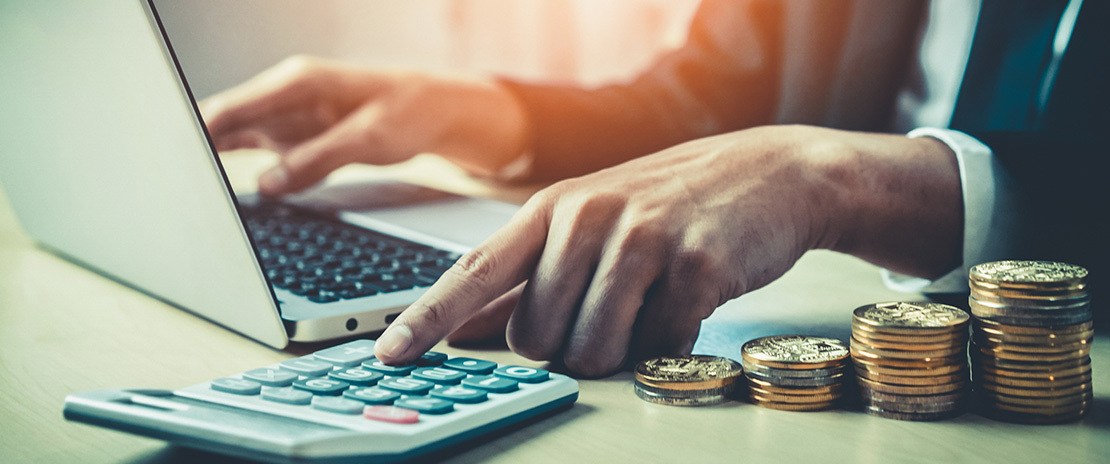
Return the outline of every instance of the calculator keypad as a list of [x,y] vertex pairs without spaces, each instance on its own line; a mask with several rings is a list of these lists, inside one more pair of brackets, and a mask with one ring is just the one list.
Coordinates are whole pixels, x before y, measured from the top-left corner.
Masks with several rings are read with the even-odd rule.
[[316,352],[311,355],[284,361],[273,367],[249,370],[240,376],[213,380],[208,384],[211,390],[246,397],[258,395],[265,401],[290,405],[299,405],[326,413],[350,416],[360,414],[367,419],[398,424],[418,424],[420,414],[448,415],[460,407],[474,407],[491,399],[491,395],[513,394],[521,389],[521,384],[538,384],[552,379],[546,370],[517,366],[499,366],[494,362],[464,357],[450,358],[442,353],[428,352],[411,366],[389,366],[373,357],[373,341],[359,340]]
[[243,378],[255,381],[265,386],[276,387],[283,387],[292,385],[294,381],[298,379],[298,374],[291,372],[277,369],[264,368],[260,369],[253,369],[242,374]]

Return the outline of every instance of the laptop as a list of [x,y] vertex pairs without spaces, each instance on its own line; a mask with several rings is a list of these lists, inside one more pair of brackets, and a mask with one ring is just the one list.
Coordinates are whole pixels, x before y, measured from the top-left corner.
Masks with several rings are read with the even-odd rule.
[[0,2],[0,183],[26,233],[42,247],[72,261],[277,349],[292,341],[313,342],[381,331],[455,260],[509,220],[518,207],[495,201],[465,197],[393,181],[333,186],[274,203],[249,195],[235,197],[152,1],[143,0]]

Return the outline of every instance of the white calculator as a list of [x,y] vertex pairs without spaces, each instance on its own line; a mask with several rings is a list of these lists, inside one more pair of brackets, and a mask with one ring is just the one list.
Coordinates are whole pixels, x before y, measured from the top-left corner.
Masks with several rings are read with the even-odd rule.
[[540,414],[570,407],[578,397],[578,382],[566,376],[535,368],[499,364],[489,361],[427,352],[416,364],[392,367],[374,359],[372,340],[358,340],[272,365],[174,391],[113,389],[70,394],[65,400],[64,413],[67,419],[164,440],[180,445],[256,460],[275,462],[388,462],[408,460]]

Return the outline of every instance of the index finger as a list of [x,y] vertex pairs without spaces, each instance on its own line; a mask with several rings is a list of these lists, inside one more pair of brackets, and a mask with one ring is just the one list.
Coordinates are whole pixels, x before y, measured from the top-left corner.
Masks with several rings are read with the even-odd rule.
[[546,242],[550,209],[543,205],[535,206],[540,201],[534,199],[514,216],[510,222],[473,250],[460,258],[425,294],[398,316],[377,341],[374,354],[385,363],[401,363],[417,358],[464,323],[488,303],[509,291],[531,275]]

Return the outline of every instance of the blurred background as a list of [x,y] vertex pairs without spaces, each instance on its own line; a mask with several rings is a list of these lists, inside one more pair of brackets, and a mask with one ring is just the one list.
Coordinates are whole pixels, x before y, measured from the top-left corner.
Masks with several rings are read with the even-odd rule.
[[158,0],[154,1],[196,97],[203,98],[238,83],[292,54],[311,54],[374,66],[467,71],[591,86],[628,79],[648,65],[656,55],[682,44],[698,0],[317,0],[196,0],[186,1]]

